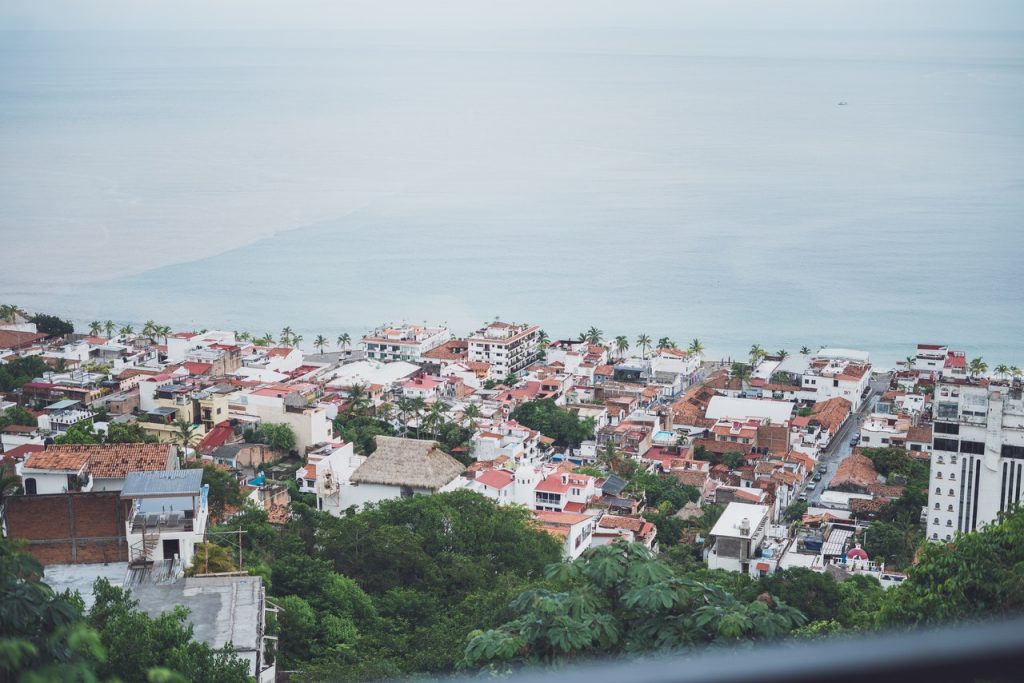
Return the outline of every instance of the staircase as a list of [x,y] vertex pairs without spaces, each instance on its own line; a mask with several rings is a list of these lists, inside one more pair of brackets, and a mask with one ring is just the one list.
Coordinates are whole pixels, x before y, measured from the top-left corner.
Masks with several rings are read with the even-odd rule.
[[158,528],[150,532],[143,528],[142,541],[132,545],[130,551],[130,565],[134,567],[152,564],[152,555],[154,550],[159,542],[159,530]]

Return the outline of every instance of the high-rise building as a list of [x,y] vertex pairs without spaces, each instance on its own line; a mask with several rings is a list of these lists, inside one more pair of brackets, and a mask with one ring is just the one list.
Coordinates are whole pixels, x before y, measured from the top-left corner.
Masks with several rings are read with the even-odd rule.
[[934,420],[929,488],[927,538],[934,541],[952,541],[957,531],[970,532],[996,520],[999,514],[1021,500],[1024,483],[1024,405],[1020,380],[1010,384],[997,384],[984,381],[948,378],[940,381],[936,388],[933,403]]
[[467,338],[469,348],[468,355],[469,361],[486,363],[490,365],[489,375],[493,378],[500,378],[512,373],[518,374],[537,359],[539,355],[538,347],[540,328],[534,325],[512,324],[494,321]]

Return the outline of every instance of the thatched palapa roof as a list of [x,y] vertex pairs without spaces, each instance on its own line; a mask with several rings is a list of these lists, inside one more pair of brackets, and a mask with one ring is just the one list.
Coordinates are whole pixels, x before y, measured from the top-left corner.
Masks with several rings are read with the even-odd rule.
[[461,463],[442,451],[437,442],[386,436],[376,436],[376,450],[353,473],[350,478],[352,483],[403,486],[421,489],[438,490],[459,476],[465,469]]

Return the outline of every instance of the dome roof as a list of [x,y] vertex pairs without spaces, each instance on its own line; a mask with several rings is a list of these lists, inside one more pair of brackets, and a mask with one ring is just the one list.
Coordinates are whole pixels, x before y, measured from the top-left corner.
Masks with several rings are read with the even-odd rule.
[[860,547],[856,547],[847,551],[847,558],[850,559],[868,560],[869,558],[868,554]]

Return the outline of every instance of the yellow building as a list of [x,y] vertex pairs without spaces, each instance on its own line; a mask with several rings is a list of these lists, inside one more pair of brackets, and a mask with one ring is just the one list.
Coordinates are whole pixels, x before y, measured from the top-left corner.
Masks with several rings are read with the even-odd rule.
[[162,442],[176,441],[179,431],[175,424],[179,420],[195,425],[197,440],[211,430],[215,424],[228,419],[228,395],[201,390],[196,390],[187,386],[174,384],[157,389],[154,396],[155,407],[147,411],[140,421],[141,427],[147,432],[156,436]]

